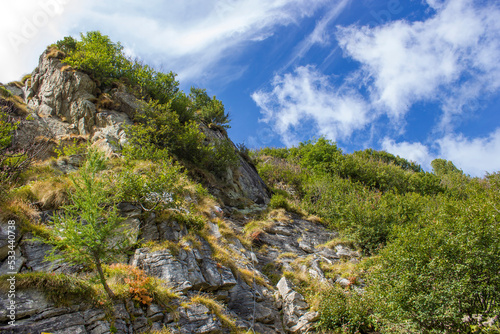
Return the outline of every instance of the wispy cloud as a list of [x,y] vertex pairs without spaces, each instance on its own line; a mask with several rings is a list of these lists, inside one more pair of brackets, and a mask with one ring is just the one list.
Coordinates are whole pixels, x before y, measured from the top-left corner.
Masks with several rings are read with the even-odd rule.
[[330,31],[331,29],[330,25],[333,24],[338,17],[352,0],[342,0],[332,6],[332,7],[319,22],[317,22],[313,31],[296,46],[287,64],[283,68],[282,70],[289,68],[298,59],[302,57],[316,44],[323,45],[329,45],[331,37]]
[[[106,1],[89,0],[84,2],[73,1],[79,10],[66,10],[59,14],[60,20],[55,19],[42,28],[36,39],[29,40],[29,53],[40,38],[47,44],[67,34],[90,30],[99,30],[117,40],[121,41],[138,56],[146,60],[176,71],[183,80],[199,79],[206,75],[224,59],[224,65],[231,61],[232,56],[244,51],[243,47],[272,37],[275,27],[298,23],[302,18],[310,16],[321,6],[325,4],[327,0],[179,0],[165,1],[155,0],[149,1],[147,6],[138,0]],[[31,17],[46,2],[64,3],[66,7],[73,0],[21,0],[4,4],[0,16],[0,32],[8,31],[13,22],[22,20],[24,16]],[[18,57],[12,56],[11,47],[4,36],[0,40],[1,60],[11,63],[13,70],[18,70],[27,60],[20,62]],[[11,73],[3,72],[1,77],[11,77]]]
[[[276,74],[272,84],[273,88],[271,92],[259,91],[252,93],[252,98],[261,109],[263,116],[263,121],[271,124],[282,137],[285,144],[294,145],[304,137],[301,133],[309,135],[313,132],[327,137],[333,140],[343,139],[351,135],[353,131],[361,129],[371,120],[367,112],[368,107],[360,96],[355,92],[347,88],[336,87],[330,83],[329,77],[322,74],[310,65],[306,67],[298,67],[293,73],[289,73],[282,76]],[[306,122],[312,122],[314,129],[307,128]]]
[[414,22],[396,21],[375,28],[354,26],[339,28],[337,36],[340,44],[348,56],[360,62],[364,74],[369,78],[370,99],[373,107],[388,113],[395,120],[401,119],[413,104],[422,101],[437,101],[443,105],[443,125],[448,125],[451,119],[450,115],[460,113],[464,105],[481,94],[498,90],[500,86],[500,66],[498,59],[500,52],[500,10],[497,4],[484,5],[468,0],[449,1],[428,1],[437,11],[436,15],[425,21]]

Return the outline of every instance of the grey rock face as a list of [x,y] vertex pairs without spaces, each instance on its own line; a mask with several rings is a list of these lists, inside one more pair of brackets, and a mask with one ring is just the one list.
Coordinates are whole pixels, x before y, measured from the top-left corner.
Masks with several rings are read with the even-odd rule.
[[14,256],[12,260],[10,262],[8,258],[4,262],[0,267],[0,276],[5,275],[9,273],[19,273],[26,260],[21,254],[19,248],[16,248],[14,252]]
[[[258,174],[256,168],[245,160],[243,157],[239,156],[239,168],[234,172],[228,169],[224,178],[226,184],[227,185],[219,189],[211,189],[216,195],[223,199],[223,200],[227,205],[236,206],[244,199],[249,200],[257,204],[268,204],[270,200],[270,191]],[[230,141],[235,150],[236,146],[232,143],[228,137],[218,130],[212,130],[202,124],[200,128],[206,136],[209,141],[222,140]]]
[[210,257],[197,255],[191,250],[180,249],[176,256],[172,255],[168,249],[151,252],[146,248],[141,248],[136,251],[132,259],[131,264],[140,268],[150,275],[160,278],[171,284],[174,289],[186,291],[189,290],[202,290],[209,291],[230,289],[236,284],[236,280],[233,275],[230,269],[218,264]]
[[283,317],[283,323],[286,329],[293,333],[302,333],[301,329],[307,326],[312,321],[308,321],[309,318],[314,318],[309,315],[305,317],[309,306],[302,295],[292,289],[292,284],[283,276],[278,283],[277,286],[282,303]]
[[206,306],[199,304],[191,304],[187,309],[181,309],[178,323],[174,326],[169,326],[174,333],[185,334],[213,334],[222,333],[222,325],[218,319],[212,314]]
[[87,74],[76,71],[61,71],[63,65],[59,59],[52,58],[52,59],[47,58],[47,51],[40,56],[39,67],[32,73],[32,84],[27,93],[27,97],[30,98],[28,105],[33,109],[38,110],[38,114],[43,117],[47,117],[51,116],[63,122],[74,124],[76,128],[71,132],[83,135],[90,134],[95,123],[95,119],[96,109],[91,100],[95,99],[94,93],[96,88],[96,84]]

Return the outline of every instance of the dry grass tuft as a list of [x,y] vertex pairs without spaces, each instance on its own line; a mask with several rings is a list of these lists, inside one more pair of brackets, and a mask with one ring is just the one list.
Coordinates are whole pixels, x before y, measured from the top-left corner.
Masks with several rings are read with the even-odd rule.
[[23,198],[16,197],[5,200],[7,201],[1,203],[0,210],[0,220],[5,221],[12,219],[14,220],[21,219],[21,224],[25,225],[30,222],[32,223],[38,221],[40,214],[36,207]]
[[224,326],[230,329],[232,333],[238,333],[239,331],[235,323],[235,321],[225,314],[223,313],[224,309],[223,306],[213,299],[205,295],[196,295],[191,298],[191,303],[201,304],[205,306],[213,313],[217,316]]
[[299,256],[295,253],[291,252],[284,252],[286,253],[282,253],[276,258],[279,259],[287,258],[294,259],[295,259]]
[[14,81],[9,83],[8,82],[7,86],[14,86],[18,88],[22,89],[24,86],[23,82],[19,81]]
[[28,87],[32,86],[31,85],[31,80],[32,76],[31,74],[27,74],[22,77],[21,81],[23,85],[23,86],[27,83],[28,83]]
[[62,72],[73,72],[75,71],[73,67],[69,65],[65,65],[61,67],[60,70]]
[[98,111],[107,110],[112,110],[116,109],[117,106],[114,100],[112,100],[109,94],[105,93],[104,93],[100,95],[96,104],[96,106]]
[[177,257],[181,249],[181,245],[180,245],[176,242],[168,240],[165,240],[160,242],[154,241],[149,241],[144,244],[143,243],[143,247],[150,248],[148,249],[152,252],[164,250],[169,250],[172,255]]
[[309,215],[311,216],[308,216],[305,220],[318,224],[324,224],[324,222],[322,218],[318,216],[314,215]]
[[66,56],[66,54],[60,50],[54,47],[52,47],[48,49],[48,53],[46,54],[46,58],[49,59],[54,59],[52,58],[60,59],[64,59]]
[[68,177],[62,176],[51,179],[36,181],[32,183],[30,187],[32,192],[39,203],[43,209],[57,209],[60,207],[69,203],[69,193],[72,188],[72,182]]
[[256,272],[248,269],[242,268],[238,268],[238,273],[240,277],[244,281],[250,286],[252,287],[254,282],[259,285],[267,287],[268,289],[272,289],[272,288],[264,278],[256,274]]

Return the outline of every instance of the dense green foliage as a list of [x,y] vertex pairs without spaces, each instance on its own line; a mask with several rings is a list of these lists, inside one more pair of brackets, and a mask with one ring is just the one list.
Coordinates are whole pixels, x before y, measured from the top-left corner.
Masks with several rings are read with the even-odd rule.
[[137,115],[138,123],[129,127],[126,131],[130,139],[131,147],[126,148],[136,159],[163,159],[166,155],[171,154],[179,160],[184,162],[212,172],[217,176],[222,177],[225,173],[227,168],[234,168],[239,162],[235,149],[228,140],[214,139],[210,142],[206,142],[206,135],[200,131],[197,123],[191,120],[182,124],[177,113],[171,109],[171,104],[161,104],[153,101],[145,106],[144,113]]
[[[500,179],[498,174],[489,175],[483,179],[473,178],[465,175],[449,161],[438,159],[432,162],[433,173],[424,172],[419,165],[388,153],[369,150],[345,154],[332,142],[322,138],[288,149],[266,148],[254,153],[260,174],[275,192],[272,205],[285,208],[288,199],[300,204],[305,211],[318,215],[334,229],[339,231],[346,242],[352,242],[366,255],[376,255],[370,265],[367,292],[363,295],[333,289],[323,295],[320,305],[320,328],[346,333],[367,332],[372,325],[382,332],[405,333],[464,333],[481,330],[482,322],[499,315],[500,285],[500,225],[499,221]],[[370,299],[370,307],[363,304],[366,297]]]
[[370,317],[371,307],[366,295],[348,290],[344,290],[339,287],[334,287],[322,293],[322,302],[319,308],[320,317],[318,327],[327,330],[336,328],[345,333],[351,333],[353,334],[361,332],[365,333],[374,329]]
[[221,101],[217,100],[215,96],[211,98],[207,94],[205,89],[201,89],[192,87],[189,97],[192,102],[192,107],[196,112],[200,121],[204,123],[209,126],[213,124],[222,126],[224,128],[229,128],[229,115],[225,111],[224,106]]
[[95,78],[101,81],[105,81],[115,78],[119,78],[124,75],[126,71],[130,70],[130,63],[123,54],[123,46],[119,43],[112,43],[108,36],[103,35],[96,31],[85,34],[81,34],[81,41],[76,43],[74,39],[67,38],[57,43],[68,51],[68,55],[64,60],[64,62],[74,67],[93,74]]
[[472,325],[478,325],[477,314],[486,319],[498,315],[500,296],[500,277],[498,273],[500,266],[500,242],[499,213],[496,207],[499,197],[498,179],[496,174],[483,184],[476,180],[469,180],[467,200],[440,196],[434,200],[438,202],[420,213],[413,223],[395,228],[393,241],[381,253],[380,267],[374,274],[373,290],[387,306],[381,309],[382,314],[393,322],[403,319],[411,319],[418,327],[430,332],[467,332]]

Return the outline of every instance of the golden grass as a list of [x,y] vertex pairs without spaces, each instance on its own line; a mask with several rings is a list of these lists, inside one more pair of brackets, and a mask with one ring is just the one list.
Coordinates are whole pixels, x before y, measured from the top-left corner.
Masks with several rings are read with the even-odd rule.
[[216,315],[224,326],[230,329],[232,333],[238,333],[238,328],[235,323],[235,321],[225,314],[223,313],[224,309],[222,305],[213,299],[205,295],[201,295],[199,294],[192,297],[191,298],[190,302],[194,304],[201,304],[207,307],[212,313]]
[[318,224],[324,224],[324,222],[322,218],[316,215],[311,215],[307,217],[306,216],[305,220]]
[[30,222],[34,222],[38,220],[40,216],[40,213],[31,203],[21,198],[8,198],[5,202],[1,203],[0,212],[0,220],[5,221],[12,219],[14,220],[19,219],[21,223]]
[[171,330],[169,329],[164,325],[162,326],[164,327],[160,330],[158,330],[146,332],[143,334],[172,334]]
[[278,209],[275,209],[269,212],[267,216],[272,219],[278,221],[285,223],[289,222],[291,221],[291,217],[287,214],[286,210],[282,208]]
[[354,248],[354,242],[348,239],[343,237],[338,237],[340,238],[335,238],[323,244],[321,244],[314,247],[317,248],[326,248],[333,249],[337,246],[340,245],[351,248]]
[[181,246],[176,242],[168,240],[165,240],[160,242],[154,241],[149,241],[143,244],[143,247],[147,247],[152,252],[164,250],[169,250],[172,255],[174,256],[178,256],[179,252],[180,252]]
[[14,106],[16,114],[20,116],[25,116],[29,114],[29,111],[26,104],[25,104],[23,99],[19,96],[15,95],[5,96],[5,92],[0,92],[3,96],[3,100],[11,103]]
[[36,181],[30,184],[31,191],[35,197],[44,209],[57,209],[60,207],[69,203],[69,194],[73,186],[72,182],[69,177],[63,176],[45,180]]
[[[35,289],[44,293],[47,298],[58,306],[65,306],[74,305],[83,302],[90,303],[94,303],[97,292],[92,286],[85,281],[69,275],[39,272],[15,274],[16,291],[31,289]],[[1,277],[0,282],[0,291],[7,294],[10,285],[6,278],[10,277],[6,275]]]
[[181,244],[185,245],[189,244],[192,245],[189,247],[197,249],[201,249],[201,243],[195,234],[192,234],[190,231],[189,233],[181,238],[180,243]]
[[66,54],[60,50],[54,47],[51,47],[47,50],[50,51],[46,54],[46,58],[49,59],[57,58],[58,59],[64,59],[66,56]]
[[280,259],[287,258],[295,259],[299,256],[295,253],[291,252],[284,252],[286,253],[282,253],[276,258],[278,259]]
[[261,232],[271,228],[275,225],[275,221],[271,220],[255,220],[251,221],[245,225],[243,230],[244,230],[246,236],[249,237],[252,233],[260,231]]
[[248,285],[252,287],[254,282],[262,286],[264,286],[268,288],[268,289],[272,289],[272,288],[263,277],[257,275],[255,271],[252,271],[248,269],[242,268],[237,268],[237,271],[239,275]]
[[28,86],[31,86],[31,80],[32,76],[31,74],[27,74],[22,77],[21,82],[23,85],[27,83],[25,82],[28,82]]
[[7,86],[14,86],[18,88],[22,89],[24,86],[23,82],[19,81],[14,81],[9,83],[8,82]]
[[75,71],[73,67],[69,65],[63,65],[60,69],[61,72],[71,72]]

